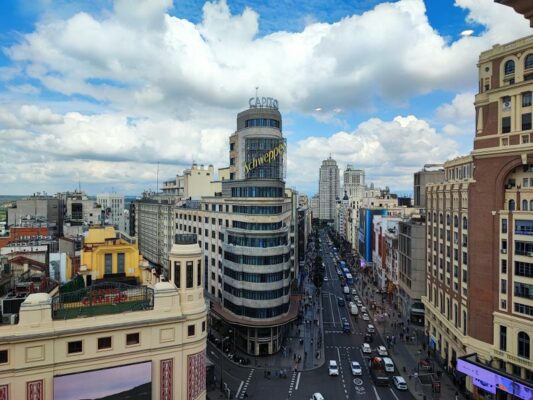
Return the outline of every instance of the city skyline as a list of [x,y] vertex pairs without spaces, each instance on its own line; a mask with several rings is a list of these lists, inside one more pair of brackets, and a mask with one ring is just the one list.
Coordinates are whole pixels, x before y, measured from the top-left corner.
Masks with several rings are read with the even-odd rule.
[[[158,168],[160,182],[191,166],[192,162],[228,166],[226,151],[235,124],[229,116],[248,107],[248,98],[258,95],[278,98],[280,111],[285,115],[284,133],[287,138],[288,175],[286,184],[308,194],[315,193],[319,163],[330,153],[342,169],[349,163],[367,171],[367,181],[399,191],[412,189],[412,173],[428,162],[441,162],[470,151],[474,118],[473,97],[476,87],[476,56],[482,51],[531,33],[527,21],[511,9],[489,1],[460,0],[443,2],[411,0],[392,2],[370,1],[353,8],[345,2],[277,6],[237,1],[177,4],[167,0],[145,2],[135,11],[128,9],[125,1],[94,1],[89,7],[67,2],[42,1],[30,9],[22,2],[1,5],[4,34],[0,41],[4,51],[0,56],[0,138],[2,142],[0,176],[3,181],[1,194],[28,194],[39,190],[53,193],[78,187],[79,181],[89,194],[111,189],[131,195],[156,187]],[[262,58],[280,62],[257,63]]]

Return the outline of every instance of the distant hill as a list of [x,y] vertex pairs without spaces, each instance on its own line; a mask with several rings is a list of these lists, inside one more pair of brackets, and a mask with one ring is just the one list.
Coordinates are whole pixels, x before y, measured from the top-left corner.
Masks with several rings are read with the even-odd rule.
[[151,394],[152,390],[151,386],[152,386],[151,382],[143,384],[126,391],[99,398],[93,400],[151,400],[152,398]]

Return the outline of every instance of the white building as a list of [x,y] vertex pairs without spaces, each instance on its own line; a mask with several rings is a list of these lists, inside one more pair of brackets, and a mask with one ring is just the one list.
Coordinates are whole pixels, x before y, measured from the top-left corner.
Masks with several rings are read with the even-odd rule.
[[324,220],[334,220],[335,216],[336,201],[340,198],[340,188],[339,169],[335,160],[334,160],[330,157],[322,162],[319,173],[319,219]]
[[104,209],[105,215],[105,222],[113,225],[117,228],[116,229],[122,232],[126,232],[125,228],[124,213],[124,196],[123,194],[112,192],[114,193],[103,193],[97,194],[97,203]]

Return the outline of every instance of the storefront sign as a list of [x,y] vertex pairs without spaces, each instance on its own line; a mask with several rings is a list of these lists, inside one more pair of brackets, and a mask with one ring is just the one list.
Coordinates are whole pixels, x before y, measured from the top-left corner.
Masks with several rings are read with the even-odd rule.
[[251,97],[249,100],[249,107],[252,108],[269,108],[277,110],[278,108],[278,100],[271,97]]
[[244,169],[245,167],[245,173],[247,174],[254,169],[262,165],[270,162],[276,159],[280,156],[285,152],[286,147],[285,143],[281,143],[273,149],[265,153],[261,156],[257,158],[252,159],[252,160],[245,164]]

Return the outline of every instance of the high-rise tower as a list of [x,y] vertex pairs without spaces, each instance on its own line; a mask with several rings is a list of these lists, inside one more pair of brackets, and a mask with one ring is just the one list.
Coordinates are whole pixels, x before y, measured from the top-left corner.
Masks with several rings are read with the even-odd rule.
[[331,158],[331,156],[322,162],[322,166],[320,167],[319,180],[319,196],[320,200],[319,207],[319,219],[324,220],[333,220],[335,216],[336,201],[340,196],[340,189],[339,170],[336,161]]

